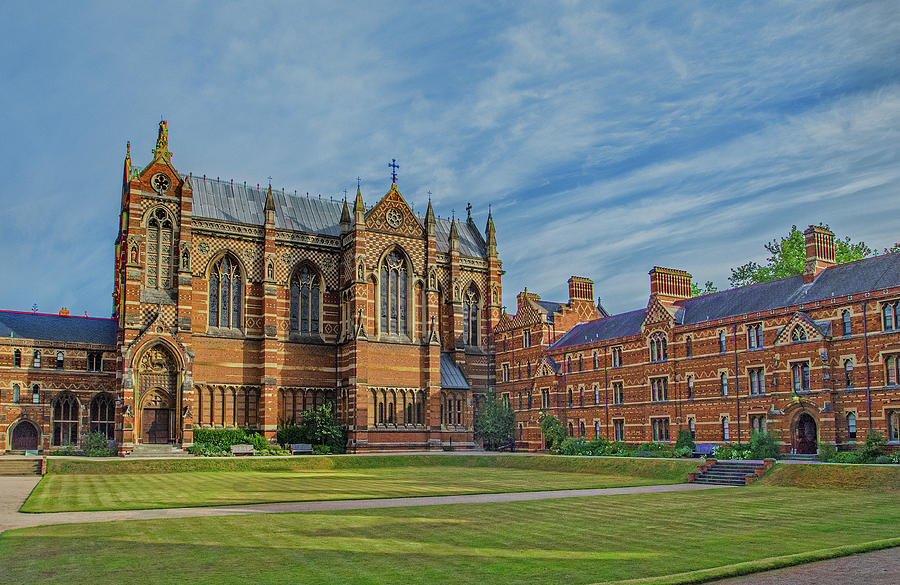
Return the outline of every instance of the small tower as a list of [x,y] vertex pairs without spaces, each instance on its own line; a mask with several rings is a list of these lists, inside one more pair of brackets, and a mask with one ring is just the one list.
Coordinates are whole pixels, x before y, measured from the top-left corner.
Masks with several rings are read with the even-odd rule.
[[426,234],[429,236],[433,236],[435,233],[435,226],[436,224],[435,217],[432,205],[430,198],[429,199],[425,220]]
[[264,208],[265,222],[267,224],[275,224],[275,207],[273,194],[271,185],[269,185]]
[[490,209],[485,230],[486,237],[487,253],[488,257],[497,256],[497,246],[495,228],[492,218],[492,216]]
[[354,204],[353,208],[354,222],[357,226],[365,225],[365,207],[362,198],[360,188],[358,187]]
[[449,241],[450,249],[458,251],[459,247],[459,238],[458,229],[454,218],[452,218],[451,225],[449,235]]
[[342,236],[349,233],[352,221],[351,218],[348,204],[345,198],[343,203],[343,207],[341,216],[340,221],[340,232]]

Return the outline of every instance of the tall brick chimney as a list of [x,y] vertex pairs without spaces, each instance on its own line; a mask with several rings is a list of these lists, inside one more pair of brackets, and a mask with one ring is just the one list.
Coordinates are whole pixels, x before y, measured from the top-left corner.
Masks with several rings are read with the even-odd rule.
[[569,301],[570,303],[575,300],[584,300],[593,302],[593,281],[587,278],[572,275],[568,281],[569,287]]
[[655,296],[665,303],[672,303],[676,301],[686,299],[692,296],[691,280],[692,276],[688,272],[669,268],[655,267],[649,272],[650,278],[650,291],[651,297]]
[[835,265],[834,233],[824,226],[811,226],[804,232],[805,249],[806,259],[803,275],[804,283],[811,283],[825,269]]

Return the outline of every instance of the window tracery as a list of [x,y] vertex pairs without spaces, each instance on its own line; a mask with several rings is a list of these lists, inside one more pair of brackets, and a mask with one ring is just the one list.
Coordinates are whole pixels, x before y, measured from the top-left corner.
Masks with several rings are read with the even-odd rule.
[[303,335],[314,335],[319,333],[320,281],[318,275],[308,266],[304,265],[300,269],[296,270],[291,280],[290,288],[291,310],[290,322],[291,332]]
[[380,287],[381,303],[381,334],[386,335],[408,335],[407,301],[408,293],[408,274],[405,260],[399,251],[395,250],[388,254],[382,262]]
[[463,333],[464,343],[471,346],[479,346],[479,340],[480,325],[479,318],[478,294],[473,284],[466,292],[463,299],[464,321]]
[[173,258],[172,254],[174,229],[174,222],[167,211],[162,208],[157,208],[151,215],[147,222],[146,284],[149,287],[159,289],[169,289],[172,285],[172,276]]
[[209,286],[209,327],[241,329],[242,278],[238,263],[229,255],[225,255],[213,265],[210,271]]

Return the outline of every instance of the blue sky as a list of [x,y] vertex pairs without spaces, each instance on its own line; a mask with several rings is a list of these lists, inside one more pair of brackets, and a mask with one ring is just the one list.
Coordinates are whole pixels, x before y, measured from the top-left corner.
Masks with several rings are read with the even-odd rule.
[[148,163],[160,116],[168,120],[174,163],[181,171],[263,184],[272,175],[274,187],[341,198],[359,174],[366,203],[374,203],[390,187],[389,160],[398,159],[401,191],[421,212],[430,189],[439,215],[462,214],[468,200],[480,226],[492,204],[504,269],[504,303],[514,311],[516,293],[526,287],[550,300],[566,300],[569,275],[589,276],[607,308],[617,313],[646,304],[649,269],[655,265],[682,268],[725,289],[730,267],[766,257],[762,243],[796,225],[826,222],[837,232],[882,248],[900,240],[900,4],[888,2],[724,2],[400,3],[53,2],[0,4],[0,18],[9,25],[0,41],[4,138],[0,144],[0,202],[4,211],[0,240],[0,308],[54,312],[65,305],[75,314],[109,316],[122,160],[129,139],[136,166]]

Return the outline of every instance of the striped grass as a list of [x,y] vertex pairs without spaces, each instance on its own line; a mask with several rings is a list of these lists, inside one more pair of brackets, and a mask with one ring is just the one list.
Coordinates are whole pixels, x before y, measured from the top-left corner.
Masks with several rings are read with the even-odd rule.
[[120,522],[46,527],[9,531],[0,536],[0,564],[9,583],[31,582],[76,584],[101,582],[154,583],[350,583],[379,584],[408,583],[505,584],[600,583],[629,579],[657,579],[661,582],[699,582],[712,577],[778,566],[773,557],[792,563],[863,550],[876,540],[887,546],[900,536],[900,510],[897,490],[822,490],[758,485],[746,488],[650,494],[637,494],[523,502]]
[[[189,462],[162,472],[153,469],[154,462],[120,462],[51,462],[50,473],[45,476],[22,507],[22,512],[52,512],[168,508],[301,501],[381,498],[618,487],[683,482],[696,465],[692,462],[608,459],[586,460],[540,457],[414,457],[307,458],[237,462],[250,468],[233,470],[231,460],[222,461],[204,471],[194,471],[200,462]],[[375,466],[361,467],[365,462],[373,462]],[[419,465],[396,466],[405,462]],[[158,462],[168,467],[172,462]]]

